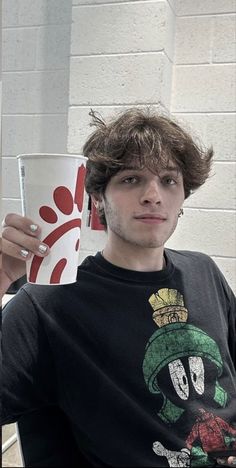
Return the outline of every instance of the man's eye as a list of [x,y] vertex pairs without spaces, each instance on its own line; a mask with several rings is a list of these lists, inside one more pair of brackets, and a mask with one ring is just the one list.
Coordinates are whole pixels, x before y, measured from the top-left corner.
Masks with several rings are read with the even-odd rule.
[[137,181],[137,177],[136,177],[130,176],[132,177],[128,177],[124,179],[123,178],[123,182],[127,184],[135,184]]
[[177,183],[176,180],[171,177],[164,177],[162,180],[162,182],[166,185],[175,185]]

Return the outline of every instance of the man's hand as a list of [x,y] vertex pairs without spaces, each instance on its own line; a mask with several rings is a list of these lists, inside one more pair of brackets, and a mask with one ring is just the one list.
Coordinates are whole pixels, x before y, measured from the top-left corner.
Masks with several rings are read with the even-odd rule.
[[217,463],[220,467],[220,465],[227,466],[231,467],[236,466],[236,458],[235,456],[231,456],[227,459],[228,458],[219,458],[217,459]]
[[0,238],[0,293],[2,297],[9,287],[11,283],[23,276],[26,272],[26,267],[25,262],[31,258],[33,254],[44,258],[49,252],[49,248],[40,242],[39,238],[41,230],[31,219],[15,214],[8,214],[5,218],[2,225],[2,238]]

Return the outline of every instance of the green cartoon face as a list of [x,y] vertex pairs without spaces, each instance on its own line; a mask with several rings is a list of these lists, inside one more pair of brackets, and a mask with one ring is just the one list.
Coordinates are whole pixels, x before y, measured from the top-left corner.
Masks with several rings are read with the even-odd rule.
[[217,343],[202,330],[186,323],[188,313],[183,304],[182,296],[176,290],[161,290],[156,294],[151,296],[150,302],[154,310],[153,318],[160,328],[154,333],[147,344],[143,364],[143,372],[145,381],[151,393],[163,394],[164,402],[159,415],[162,419],[171,422],[177,421],[185,409],[189,406],[189,402],[196,404],[198,400],[204,401],[205,382],[208,378],[207,386],[208,390],[207,395],[208,400],[211,392],[212,399],[218,406],[225,406],[227,397],[225,391],[218,385],[218,379],[222,372],[222,360]]

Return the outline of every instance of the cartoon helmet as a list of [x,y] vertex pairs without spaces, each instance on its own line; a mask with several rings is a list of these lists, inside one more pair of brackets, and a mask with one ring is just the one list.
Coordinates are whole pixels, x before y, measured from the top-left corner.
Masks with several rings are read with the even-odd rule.
[[195,327],[195,326],[184,323],[172,323],[156,331],[152,336],[147,344],[143,366],[144,377],[149,389],[153,393],[159,393],[160,391],[156,381],[156,377],[161,370],[163,368],[171,362],[179,358],[193,356],[206,357],[216,365],[219,377],[221,375],[222,371],[223,362],[216,342],[203,331]]
[[[143,370],[144,378],[150,392],[163,395],[164,402],[159,415],[163,419],[167,421],[172,420],[177,420],[184,410],[178,407],[168,400],[158,386],[158,374],[168,364],[180,358],[194,356],[207,358],[216,365],[218,377],[222,372],[223,364],[220,352],[217,343],[202,330],[186,322],[188,316],[188,312],[183,303],[183,297],[177,290],[169,289],[162,289],[150,297],[149,302],[154,310],[153,319],[160,328],[151,337],[146,346],[145,355],[143,363]],[[216,380],[215,393],[214,399],[222,406],[225,406],[227,397],[225,392]]]

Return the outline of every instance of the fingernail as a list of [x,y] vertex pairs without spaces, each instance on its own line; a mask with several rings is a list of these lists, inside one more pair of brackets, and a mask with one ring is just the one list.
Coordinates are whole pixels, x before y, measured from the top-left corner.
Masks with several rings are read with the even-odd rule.
[[38,248],[39,252],[42,254],[44,254],[47,250],[48,247],[45,245],[44,244],[40,244]]
[[21,248],[20,253],[23,258],[26,258],[28,255],[29,253],[30,252],[24,249],[22,249]]
[[30,226],[30,230],[33,232],[35,232],[38,228],[38,226],[34,224],[31,224]]

